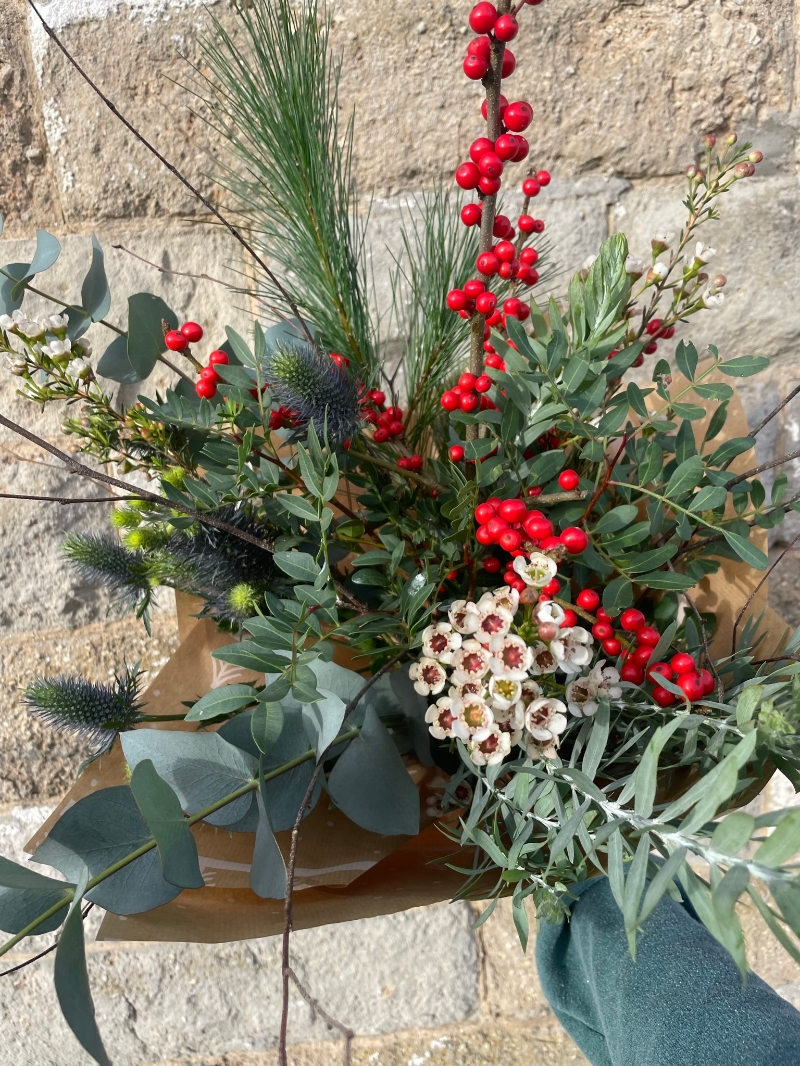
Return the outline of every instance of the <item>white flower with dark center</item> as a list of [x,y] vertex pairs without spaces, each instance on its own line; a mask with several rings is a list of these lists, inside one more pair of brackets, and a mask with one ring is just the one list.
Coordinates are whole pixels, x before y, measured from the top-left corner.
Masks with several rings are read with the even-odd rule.
[[560,745],[559,737],[556,737],[549,741],[539,742],[532,738],[527,738],[524,744],[524,749],[527,757],[535,761],[543,759],[555,759]]
[[721,306],[725,299],[725,294],[720,291],[715,291],[707,290],[703,296],[703,304],[705,308],[712,309]]
[[46,316],[41,320],[46,329],[55,331],[56,330],[67,329],[69,322],[68,316],[65,314],[57,315]]
[[56,339],[42,346],[42,353],[52,358],[58,358],[71,353],[71,342],[67,337],[63,341]]
[[599,705],[599,695],[597,685],[587,676],[577,678],[567,684],[565,693],[569,711],[577,717],[592,716],[597,712]]
[[449,686],[448,694],[453,698],[462,699],[468,696],[477,696],[484,699],[486,695],[486,687],[482,679],[477,680],[467,681]]
[[650,269],[650,273],[657,279],[662,280],[666,278],[669,273],[668,265],[658,260]]
[[557,570],[557,565],[555,561],[541,552],[532,552],[527,559],[523,556],[519,556],[514,559],[513,568],[515,572],[528,585],[540,589],[556,576]]
[[662,244],[667,248],[675,238],[676,235],[674,231],[667,230],[657,232],[654,236],[653,241]]
[[501,637],[508,633],[513,622],[513,614],[504,608],[498,606],[492,597],[491,602],[479,603],[479,625],[475,632],[475,637],[483,643],[489,643],[494,637]]
[[559,667],[559,663],[549,645],[537,641],[531,648],[531,661],[530,672],[535,676],[554,673]]
[[501,711],[506,711],[520,700],[522,692],[522,687],[519,681],[495,674],[491,678],[489,685],[489,696],[492,708]]
[[488,674],[491,655],[483,648],[479,641],[471,638],[463,642],[462,646],[455,654],[453,658],[453,681],[457,684],[478,680]]
[[478,606],[489,597],[493,598],[497,606],[509,611],[513,618],[516,614],[519,607],[519,591],[508,586],[504,586],[491,593],[486,593],[479,602]]
[[452,707],[453,701],[448,697],[440,697],[435,704],[429,707],[426,712],[425,720],[429,725],[429,731],[437,739],[441,740],[456,737],[466,741],[469,736],[469,732],[465,725],[453,712]]
[[494,726],[480,730],[471,737],[467,745],[472,762],[476,765],[493,765],[502,762],[511,750],[511,739],[508,733],[502,732],[498,726]]
[[453,712],[471,736],[477,731],[491,727],[494,723],[494,715],[488,704],[481,698],[474,696],[467,696],[462,700],[454,699],[452,705]]
[[21,309],[15,309],[11,315],[6,314],[0,315],[0,328],[7,330],[17,330],[21,324],[27,320],[27,317]]
[[459,649],[462,643],[462,636],[458,633],[454,632],[451,625],[445,622],[441,622],[434,625],[429,626],[423,631],[422,638],[423,642],[422,646],[424,655],[445,664],[452,663],[453,653]]
[[475,631],[479,623],[479,612],[476,604],[471,601],[458,600],[453,602],[448,613],[451,624],[456,631],[462,634],[469,634]]
[[590,646],[593,642],[592,634],[581,627],[570,627],[560,630],[558,635],[550,644],[550,648],[558,663],[558,669],[568,674],[576,674],[591,661],[592,654]]
[[521,683],[521,701],[523,708],[535,700],[541,698],[542,694],[541,686],[531,678],[528,678]]
[[521,702],[512,706],[506,711],[494,711],[495,723],[499,730],[508,735],[512,747],[521,743],[524,733],[524,709]]
[[509,634],[503,637],[493,638],[490,644],[490,649],[493,654],[491,660],[491,669],[493,674],[501,676],[511,680],[521,681],[525,679],[532,662],[532,653],[531,649],[522,638],[516,635]]
[[87,377],[91,374],[92,369],[89,363],[83,359],[79,358],[71,361],[69,368],[69,374],[74,378],[83,379]]
[[526,708],[524,722],[526,729],[533,739],[539,742],[551,741],[564,732],[567,724],[566,707],[564,703],[554,698],[542,698],[534,701]]
[[45,335],[45,329],[41,324],[34,321],[21,322],[18,327],[18,332],[26,337],[30,340],[35,340]]
[[566,616],[564,610],[554,601],[550,600],[543,603],[539,603],[535,604],[532,610],[531,617],[532,622],[537,625],[546,624],[553,624],[559,627],[564,621]]
[[409,669],[409,676],[414,682],[415,691],[424,696],[435,695],[442,691],[448,678],[446,672],[439,662],[431,658],[423,657],[418,662],[412,663]]
[[639,278],[644,271],[645,267],[644,260],[631,254],[629,254],[626,259],[625,264],[625,270],[626,274]]
[[623,690],[619,686],[620,677],[619,673],[614,667],[606,666],[605,661],[599,659],[588,676],[597,685],[599,696],[611,699],[620,699]]

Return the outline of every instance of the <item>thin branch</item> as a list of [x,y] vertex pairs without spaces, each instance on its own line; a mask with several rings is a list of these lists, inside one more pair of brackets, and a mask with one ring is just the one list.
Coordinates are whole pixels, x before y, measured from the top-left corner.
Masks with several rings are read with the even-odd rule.
[[731,654],[735,654],[736,648],[737,630],[743,618],[759,591],[768,579],[770,575],[794,546],[800,538],[800,532],[786,547],[777,558],[769,567],[762,578],[753,590],[738,615],[735,621],[732,632]]
[[730,490],[734,486],[764,471],[774,468],[794,459],[800,458],[800,449],[764,464],[738,475],[730,481],[725,483],[726,490]]
[[[25,281],[19,282],[13,276],[0,268],[0,275],[8,278],[18,284],[22,284],[25,289],[48,300],[67,310],[72,310],[86,314],[84,309],[68,303],[31,285]],[[121,336],[127,336],[126,332],[103,318],[96,323],[104,326]]]
[[336,1029],[344,1036],[344,1066],[351,1066],[352,1060],[352,1043],[356,1036],[355,1032],[329,1015],[320,1004],[302,984],[293,969],[289,967],[288,974],[304,1000],[315,1012],[319,1014],[326,1023],[329,1029]]
[[240,292],[246,295],[251,295],[249,291],[237,288],[222,280],[205,273],[200,273],[182,272],[165,267],[151,261],[135,253],[121,244],[113,244],[112,248],[116,250],[120,250],[154,269],[160,273],[170,275],[200,280],[205,280],[225,287],[233,291]]
[[194,387],[195,383],[187,375],[171,362],[162,354],[159,354],[158,360]]
[[141,496],[115,496],[83,498],[44,496],[19,494],[0,492],[0,498],[9,499],[25,500],[43,502],[55,502],[62,505],[106,502],[115,502],[131,500],[140,500]]
[[[290,963],[290,940],[292,929],[293,898],[299,829],[307,808],[310,804],[318,781],[323,769],[325,759],[332,747],[338,742],[338,738],[320,756],[298,811],[292,831],[289,857],[287,865],[287,880],[284,904],[284,926],[282,938],[282,1003],[278,1052],[280,1066],[288,1066],[287,1047],[290,981],[293,976]],[[349,716],[369,689],[386,673],[401,660],[406,652],[402,651],[393,657],[370,677],[345,708],[342,724],[343,729]],[[346,1035],[345,1064],[349,1066],[350,1044],[353,1035],[344,1025],[330,1021]]]
[[[28,959],[12,967],[0,972],[0,978],[16,973],[38,961],[54,951],[58,945],[58,938],[50,946]],[[82,912],[82,918],[84,921],[88,914],[94,906],[94,903],[89,902]]]
[[143,146],[207,208],[250,255],[261,268],[289,307],[296,318],[312,347],[317,348],[317,344],[292,296],[252,246],[232,224],[226,219],[215,205],[202,193],[139,132],[122,114],[112,100],[105,95],[74,58],[51,27],[45,20],[32,0],[28,0],[29,5],[37,17],[46,33],[82,78],[115,116]]
[[[798,385],[786,396],[784,400],[765,416],[759,424],[750,432],[749,436],[756,436],[785,406],[796,396],[800,393],[800,385]],[[733,456],[723,464],[721,470],[727,470],[736,457]]]

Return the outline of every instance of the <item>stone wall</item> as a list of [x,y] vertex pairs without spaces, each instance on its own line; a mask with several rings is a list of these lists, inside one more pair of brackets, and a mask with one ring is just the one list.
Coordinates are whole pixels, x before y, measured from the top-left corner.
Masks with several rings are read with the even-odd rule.
[[[537,202],[565,273],[576,268],[616,228],[628,233],[633,252],[647,254],[652,233],[681,225],[682,171],[704,133],[736,131],[766,152],[758,177],[737,185],[705,239],[717,248],[715,267],[730,277],[725,305],[688,331],[699,346],[714,341],[727,356],[758,351],[774,360],[765,383],[742,390],[752,424],[795,384],[800,316],[800,249],[798,243],[796,4],[788,0],[549,0],[525,14],[513,91],[534,102],[533,155],[555,178]],[[67,302],[77,293],[94,231],[106,249],[114,299],[109,319],[120,322],[127,294],[144,289],[161,293],[174,309],[216,330],[225,321],[246,329],[247,309],[213,283],[159,272],[111,245],[119,244],[168,270],[232,277],[243,265],[237,246],[207,224],[192,197],[113,118],[54,47],[22,0],[0,3],[0,209],[5,217],[0,263],[24,260],[38,226],[62,238],[63,256],[47,277],[48,291]],[[296,938],[297,963],[325,1007],[360,1031],[354,1061],[388,1066],[534,1062],[552,1066],[585,1061],[556,1025],[540,993],[532,960],[520,953],[507,910],[475,932],[464,904],[301,933]],[[33,726],[19,706],[19,689],[38,672],[80,671],[104,680],[126,656],[156,670],[178,644],[174,618],[166,600],[149,642],[133,622],[110,614],[107,598],[62,569],[58,552],[65,530],[102,526],[105,509],[0,501],[0,811],[0,852],[12,855],[67,785],[85,752],[80,745]],[[409,195],[449,176],[476,133],[476,89],[460,75],[468,2],[338,0],[334,15],[334,43],[343,56],[342,105],[356,110],[355,171],[363,196],[373,196],[371,231],[379,301],[385,297],[386,244],[397,246],[397,218]],[[116,1064],[254,1066],[273,1062],[279,974],[277,945],[269,940],[217,948],[95,944],[89,953],[100,1018]],[[173,79],[186,83],[207,19],[231,17],[223,0],[41,0],[41,11],[82,65],[147,137],[214,196],[204,173],[213,144]],[[78,1066],[88,1062],[54,1010],[49,959],[0,983],[3,1045],[13,1066]],[[47,495],[75,491],[74,477],[4,430],[0,435],[0,491]],[[303,1066],[339,1061],[324,1024],[300,1001],[292,1005],[293,1062]],[[0,410],[62,444],[56,412],[39,412],[15,396],[12,380],[0,376]],[[800,971],[755,937],[756,969],[800,1005]],[[759,444],[761,458],[790,449],[800,438],[800,406],[788,405]],[[795,556],[772,584],[772,598],[792,624],[800,622]],[[776,548],[800,532],[795,520],[776,534]],[[785,801],[786,782],[777,781],[763,802]],[[96,326],[92,341],[101,349],[109,338]]]

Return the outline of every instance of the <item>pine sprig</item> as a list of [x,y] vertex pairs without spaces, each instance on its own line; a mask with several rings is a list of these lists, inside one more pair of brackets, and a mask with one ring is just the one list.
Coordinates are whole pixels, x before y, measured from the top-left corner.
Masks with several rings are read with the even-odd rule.
[[[352,178],[352,120],[342,129],[338,107],[339,65],[329,56],[330,17],[321,17],[317,0],[298,5],[286,0],[233,0],[242,32],[234,39],[216,19],[213,35],[203,42],[204,70],[197,69],[207,119],[227,143],[233,163],[222,165],[222,183],[231,195],[232,209],[252,242],[283,268],[286,283],[298,305],[317,328],[326,347],[347,353],[368,382],[376,373],[373,332],[368,305],[364,221],[358,218]],[[270,303],[274,294],[264,280],[263,294]]]

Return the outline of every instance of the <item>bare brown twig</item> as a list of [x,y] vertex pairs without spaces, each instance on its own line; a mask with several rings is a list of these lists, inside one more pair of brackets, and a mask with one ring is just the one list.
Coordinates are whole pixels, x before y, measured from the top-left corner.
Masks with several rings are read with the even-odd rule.
[[0,498],[9,499],[25,500],[43,502],[55,502],[62,505],[106,502],[115,502],[141,499],[141,496],[118,496],[96,497],[91,498],[44,496],[19,494],[0,492]]
[[732,632],[731,654],[735,653],[736,649],[737,631],[740,624],[746,613],[759,591],[768,579],[770,575],[794,546],[800,538],[800,532],[786,547],[777,558],[769,567],[762,578],[753,590],[735,620]]
[[[767,414],[757,426],[750,432],[749,436],[755,436],[796,396],[800,393],[800,385],[798,385],[771,411]],[[734,455],[721,466],[722,471],[727,470],[736,457]]]
[[[37,954],[12,967],[0,972],[0,978],[11,975],[24,969],[50,954],[57,948],[58,944],[58,938],[48,947]],[[82,919],[85,919],[88,914],[95,905],[90,902],[84,909],[82,913]]]

